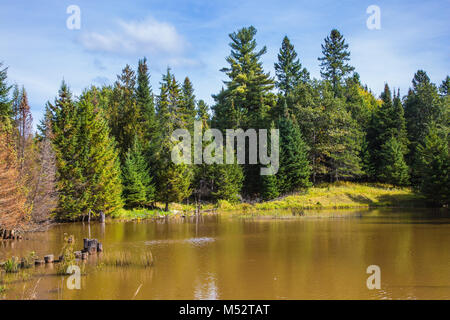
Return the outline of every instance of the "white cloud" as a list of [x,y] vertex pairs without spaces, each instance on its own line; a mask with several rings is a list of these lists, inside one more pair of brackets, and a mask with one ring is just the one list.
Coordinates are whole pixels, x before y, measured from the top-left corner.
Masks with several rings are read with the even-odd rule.
[[81,36],[81,42],[84,47],[89,50],[125,54],[133,54],[144,55],[148,54],[159,55],[178,55],[183,51],[187,44],[184,38],[179,34],[174,26],[165,22],[160,22],[152,18],[149,18],[143,21],[118,21],[118,30],[101,33],[94,32],[86,33]]

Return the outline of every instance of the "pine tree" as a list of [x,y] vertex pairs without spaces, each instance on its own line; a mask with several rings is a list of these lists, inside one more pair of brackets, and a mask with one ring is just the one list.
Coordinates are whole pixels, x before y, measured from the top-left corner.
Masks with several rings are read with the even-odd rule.
[[225,121],[234,115],[236,119],[230,128],[241,127],[245,129],[250,127],[257,128],[257,120],[260,116],[260,108],[264,108],[273,102],[268,94],[274,86],[274,82],[269,73],[265,73],[262,66],[261,57],[267,50],[265,46],[257,52],[257,44],[254,38],[257,31],[252,25],[251,27],[241,29],[229,35],[231,41],[230,45],[231,49],[231,54],[225,59],[229,63],[229,67],[221,69],[230,79],[224,82],[226,85],[224,106],[228,109],[223,113],[226,117],[221,121]]
[[330,34],[324,40],[325,44],[322,44],[322,51],[323,57],[319,57],[318,60],[321,61],[320,68],[321,66],[321,76],[326,80],[331,82],[335,96],[340,95],[342,80],[355,69],[346,62],[350,60],[350,53],[348,50],[348,45],[339,31],[335,29],[333,29]]
[[408,184],[409,177],[408,172],[408,167],[404,159],[404,146],[394,137],[392,137],[384,143],[381,147],[381,168],[380,173],[378,177],[380,181],[395,185],[403,186]]
[[146,159],[144,157],[142,148],[137,138],[136,137],[133,147],[128,151],[123,169],[123,194],[125,202],[128,207],[141,207],[146,206],[155,200],[155,188],[152,181]]
[[435,126],[431,125],[428,135],[425,137],[424,142],[418,146],[418,152],[420,164],[418,167],[419,182],[419,189],[427,198],[431,203],[439,205],[448,205],[450,197],[450,157],[448,148],[449,144],[448,133],[443,130],[440,133]]
[[278,80],[276,84],[277,86],[285,96],[292,92],[297,85],[301,82],[305,83],[305,82],[309,81],[309,73],[306,68],[302,68],[302,66],[298,58],[295,50],[288,37],[286,35],[283,39],[282,46],[279,52],[278,57],[278,62],[274,64],[276,76],[277,76]]

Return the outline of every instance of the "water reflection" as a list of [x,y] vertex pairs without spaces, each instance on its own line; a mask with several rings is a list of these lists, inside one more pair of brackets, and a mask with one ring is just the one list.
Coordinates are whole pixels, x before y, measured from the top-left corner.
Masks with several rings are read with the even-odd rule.
[[[78,247],[83,237],[99,238],[107,252],[129,252],[136,254],[151,249],[155,259],[155,266],[151,268],[128,267],[124,268],[107,267],[99,269],[92,260],[87,263],[87,275],[82,277],[82,290],[68,290],[62,277],[54,275],[55,271],[41,266],[29,282],[30,287],[40,278],[37,288],[37,299],[130,299],[134,297],[138,299],[323,299],[450,299],[450,216],[447,212],[396,210],[309,212],[303,216],[289,212],[278,218],[241,218],[224,215],[137,222],[96,224],[64,224],[56,226],[46,233],[33,234],[30,240],[0,243],[0,259],[13,255],[21,256],[35,250],[38,254],[59,253],[64,233],[75,235]],[[381,290],[367,290],[366,267],[373,264],[381,267]],[[21,289],[22,283],[12,283],[7,297],[16,298]]]

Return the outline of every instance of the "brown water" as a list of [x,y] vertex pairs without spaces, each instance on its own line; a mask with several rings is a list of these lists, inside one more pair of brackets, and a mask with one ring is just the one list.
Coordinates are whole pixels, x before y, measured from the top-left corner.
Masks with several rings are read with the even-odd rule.
[[[105,254],[126,251],[138,255],[150,248],[155,258],[154,267],[95,267],[102,258],[91,258],[86,267],[87,274],[81,276],[81,290],[68,290],[65,277],[55,275],[55,266],[33,267],[31,279],[24,280],[24,275],[17,274],[10,277],[7,289],[1,296],[12,299],[30,297],[34,291],[37,299],[132,299],[140,286],[135,299],[450,299],[450,216],[448,212],[420,211],[374,210],[320,213],[320,217],[293,217],[288,219],[252,218],[241,218],[222,215],[164,221],[110,222],[103,226],[99,224],[59,224],[47,232],[32,234],[29,240],[0,243],[0,261],[12,255],[21,256],[33,250],[41,255],[60,252],[64,233],[72,234],[79,240],[75,247],[80,247],[82,237],[98,238],[104,244]],[[366,285],[368,265],[378,265],[381,270],[381,289],[369,290]]]

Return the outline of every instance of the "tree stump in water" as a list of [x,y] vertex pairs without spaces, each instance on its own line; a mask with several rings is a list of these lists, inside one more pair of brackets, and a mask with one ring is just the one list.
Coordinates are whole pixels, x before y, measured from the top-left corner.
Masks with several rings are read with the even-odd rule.
[[86,238],[84,238],[83,241],[83,250],[87,251],[88,249],[90,239]]
[[99,242],[97,244],[97,250],[98,252],[102,252],[103,250],[102,244],[103,243]]
[[104,212],[100,212],[100,223],[105,223],[105,216]]
[[45,263],[44,260],[36,259],[35,261],[35,265],[40,265]]
[[54,255],[52,254],[44,256],[44,259],[45,263],[53,263],[54,259]]
[[81,259],[83,260],[87,260],[88,256],[88,253],[86,252],[82,252],[81,255]]

